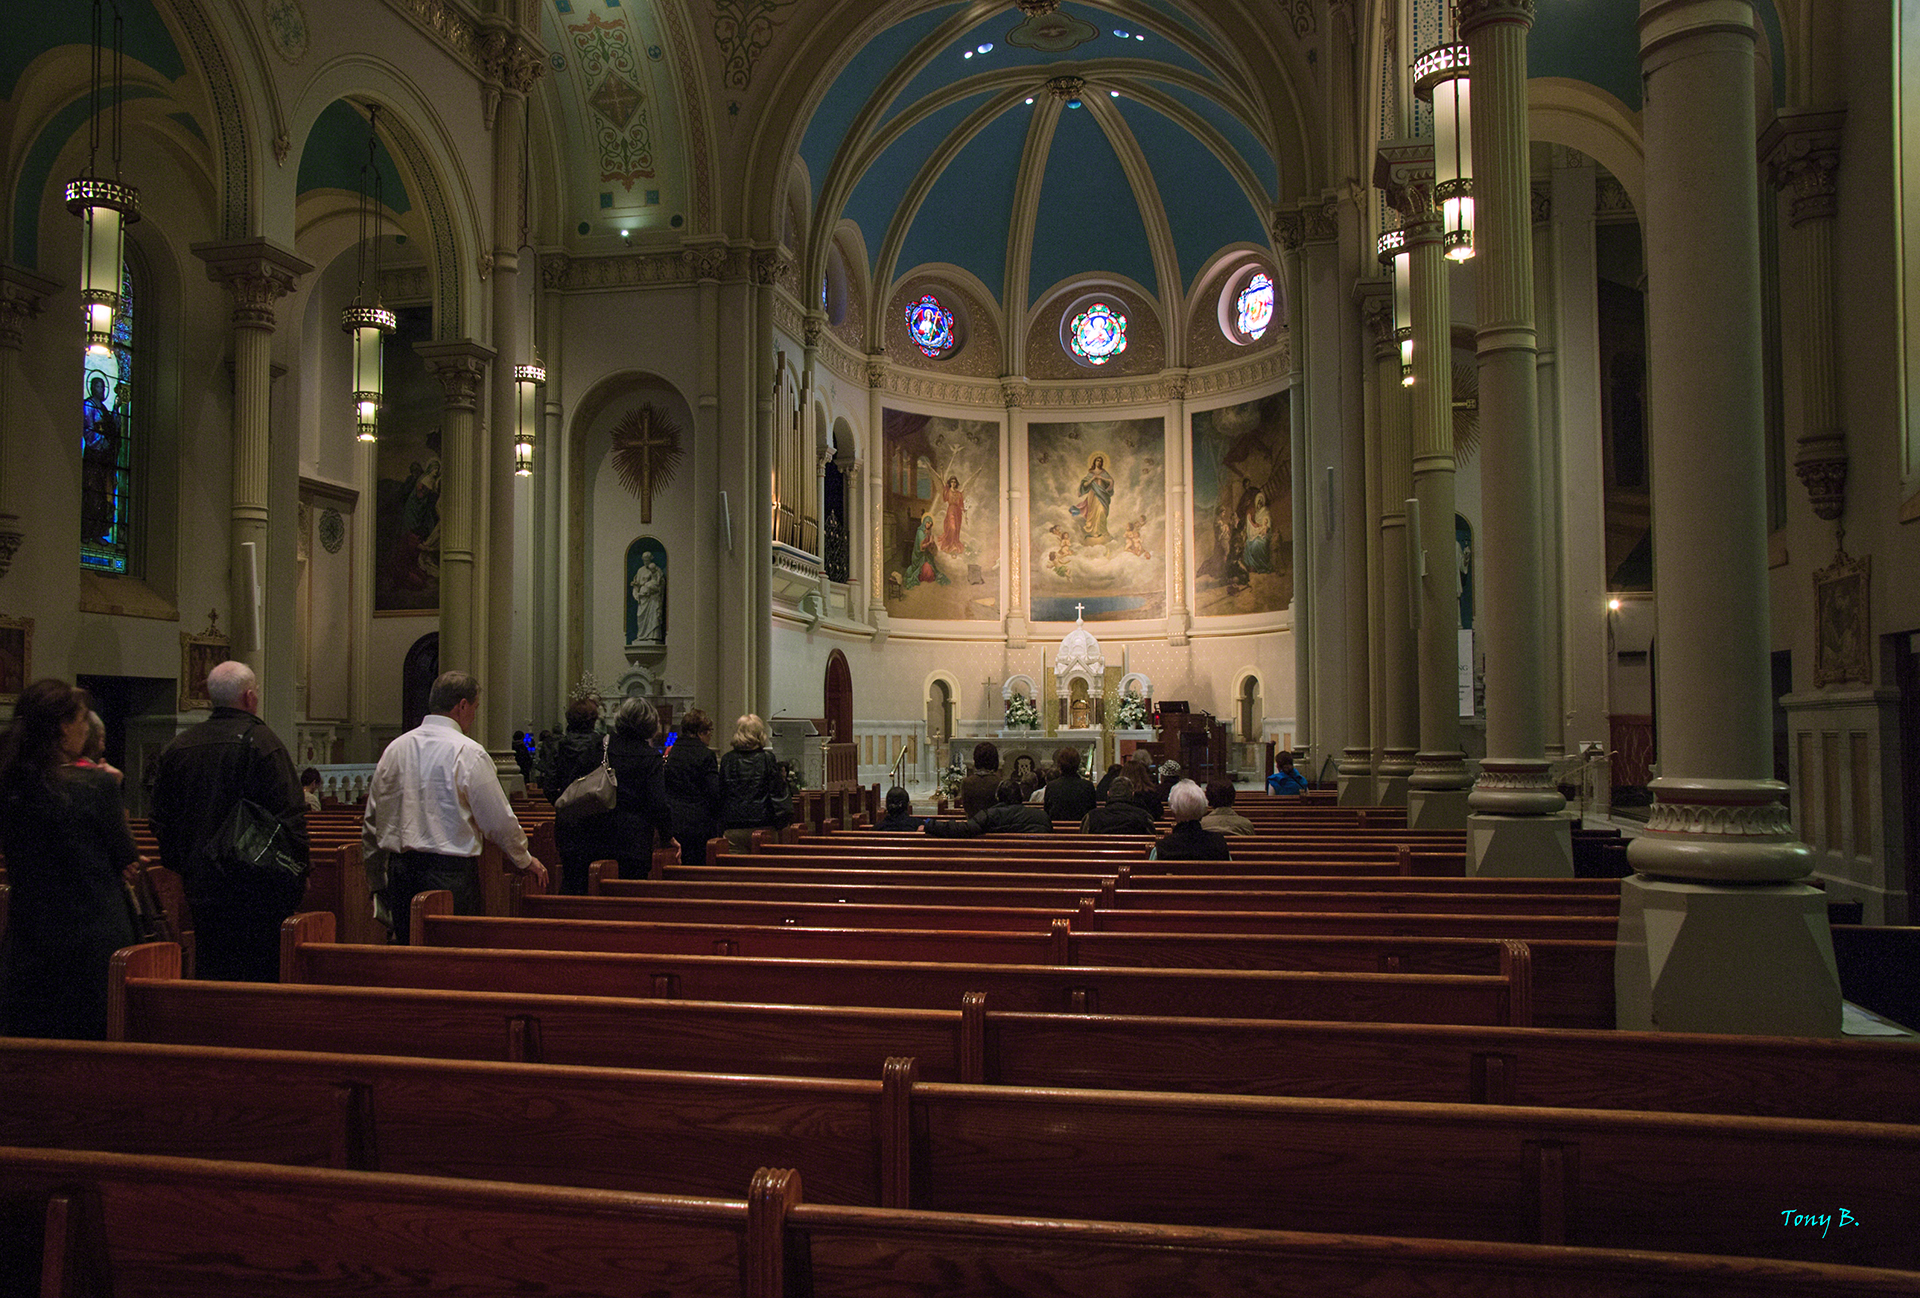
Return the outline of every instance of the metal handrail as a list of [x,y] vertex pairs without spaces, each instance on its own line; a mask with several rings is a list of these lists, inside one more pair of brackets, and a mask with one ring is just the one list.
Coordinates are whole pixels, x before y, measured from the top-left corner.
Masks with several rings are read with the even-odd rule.
[[911,746],[904,741],[898,756],[890,771],[891,778],[889,787],[904,787],[904,768]]

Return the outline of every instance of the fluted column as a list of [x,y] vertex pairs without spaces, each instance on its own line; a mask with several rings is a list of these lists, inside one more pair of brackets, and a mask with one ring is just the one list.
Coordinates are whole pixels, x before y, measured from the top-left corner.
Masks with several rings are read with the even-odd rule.
[[1468,776],[1458,720],[1459,604],[1454,580],[1456,473],[1452,426],[1450,297],[1440,221],[1429,192],[1414,189],[1414,211],[1406,228],[1411,256],[1413,331],[1413,373],[1411,421],[1413,500],[1417,502],[1418,528],[1415,540],[1421,559],[1417,588],[1418,621],[1419,749],[1409,784],[1409,827],[1454,828],[1466,825]]
[[1166,633],[1169,645],[1186,646],[1190,624],[1187,604],[1184,542],[1191,516],[1184,449],[1188,441],[1186,403],[1190,379],[1186,370],[1168,372],[1162,379],[1162,394],[1166,402],[1168,428],[1171,438],[1165,460],[1167,467],[1167,565],[1169,597]]
[[1660,770],[1648,833],[1632,841],[1628,858],[1639,874],[1623,882],[1616,976],[1617,1017],[1622,1027],[1833,1035],[1840,1029],[1840,999],[1822,893],[1799,882],[1812,867],[1808,849],[1796,840],[1772,770],[1771,697],[1754,66],[1754,14],[1750,0],[1642,0],[1639,24],[1645,107],[1650,443],[1653,493]]
[[1469,801],[1468,870],[1475,875],[1572,875],[1570,826],[1546,762],[1542,651],[1544,635],[1539,419],[1526,72],[1527,35],[1533,19],[1533,0],[1462,0],[1458,21],[1471,51],[1472,137],[1480,326],[1477,335],[1482,463],[1484,591],[1491,615],[1477,624],[1487,663],[1487,755]]
[[475,469],[481,458],[478,444],[478,404],[494,352],[470,340],[442,343],[417,343],[414,348],[440,380],[446,401],[443,429],[439,505],[441,527],[439,664],[442,670],[472,671],[476,662],[474,501],[479,484]]
[[[256,671],[263,699],[291,720],[292,696],[277,701],[269,685],[269,665],[285,655],[291,684],[291,648],[274,644],[266,629],[280,610],[271,606],[283,599],[268,581],[270,438],[271,347],[275,323],[274,302],[292,290],[313,265],[266,239],[193,245],[193,252],[206,263],[209,278],[227,287],[233,302],[234,357],[233,426],[231,431],[229,587],[236,633],[233,654]],[[251,544],[255,575],[260,587],[257,608],[245,558]]]
[[18,467],[21,463],[16,431],[17,411],[23,398],[24,385],[19,362],[27,324],[42,312],[45,300],[59,288],[55,282],[11,265],[0,263],[0,578],[4,578],[25,536],[18,513]]
[[1379,415],[1379,541],[1382,624],[1382,663],[1381,756],[1376,776],[1375,797],[1379,805],[1405,807],[1419,743],[1419,697],[1417,645],[1413,629],[1407,502],[1412,495],[1411,394],[1402,381],[1400,351],[1389,304],[1376,334],[1376,384]]
[[487,415],[481,422],[482,444],[476,447],[476,480],[485,505],[476,574],[486,593],[475,605],[484,615],[484,627],[476,632],[475,649],[485,648],[477,669],[483,673],[477,738],[492,752],[503,773],[518,773],[509,748],[514,718],[534,716],[529,672],[531,591],[515,586],[515,544],[518,485],[514,463],[516,397],[513,367],[531,362],[531,321],[523,319],[526,290],[519,262],[522,228],[527,98],[546,66],[545,55],[531,33],[494,25],[480,40],[479,60],[493,114],[492,344],[499,361],[490,377]]
[[1339,395],[1339,417],[1335,430],[1339,485],[1328,510],[1336,509],[1339,544],[1345,714],[1343,746],[1338,767],[1338,796],[1343,805],[1371,804],[1373,792],[1374,701],[1371,686],[1374,655],[1369,600],[1373,590],[1370,565],[1375,540],[1368,500],[1368,409],[1374,366],[1366,345],[1356,276],[1372,272],[1372,250],[1362,250],[1363,190],[1349,186],[1327,204],[1337,233],[1338,263],[1335,267],[1333,357]]
[[1803,422],[1793,466],[1808,493],[1816,518],[1838,522],[1844,517],[1849,458],[1839,396],[1838,306],[1834,271],[1838,175],[1843,112],[1787,114],[1777,118],[1766,139],[1769,173],[1776,188],[1792,190],[1789,221],[1796,235],[1800,346],[1794,349],[1803,404]]
[[1275,214],[1272,232],[1282,251],[1282,273],[1287,288],[1289,347],[1288,381],[1290,428],[1290,461],[1296,474],[1291,494],[1292,566],[1291,625],[1294,655],[1294,714],[1293,751],[1306,752],[1313,745],[1312,666],[1313,612],[1311,594],[1311,538],[1305,525],[1305,489],[1300,477],[1307,462],[1307,396],[1304,379],[1304,358],[1311,346],[1308,336],[1305,242],[1306,215],[1297,208]]

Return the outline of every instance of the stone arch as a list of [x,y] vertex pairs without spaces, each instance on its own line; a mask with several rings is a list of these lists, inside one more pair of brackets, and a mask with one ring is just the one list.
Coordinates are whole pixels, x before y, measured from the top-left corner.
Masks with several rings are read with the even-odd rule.
[[1644,140],[1637,116],[1614,96],[1590,84],[1565,78],[1536,78],[1528,81],[1528,112],[1532,139],[1570,146],[1593,158],[1619,181],[1639,214],[1645,212]]
[[1251,665],[1236,671],[1233,676],[1234,681],[1235,731],[1240,742],[1257,742],[1261,736],[1264,709],[1265,691],[1264,681],[1259,670]]

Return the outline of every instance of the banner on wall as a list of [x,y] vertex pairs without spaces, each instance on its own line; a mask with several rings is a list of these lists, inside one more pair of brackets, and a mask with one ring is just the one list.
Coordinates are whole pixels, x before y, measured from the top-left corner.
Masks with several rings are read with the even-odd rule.
[[1029,429],[1029,530],[1032,621],[1074,622],[1082,611],[1086,622],[1162,618],[1167,608],[1164,418],[1030,424]]

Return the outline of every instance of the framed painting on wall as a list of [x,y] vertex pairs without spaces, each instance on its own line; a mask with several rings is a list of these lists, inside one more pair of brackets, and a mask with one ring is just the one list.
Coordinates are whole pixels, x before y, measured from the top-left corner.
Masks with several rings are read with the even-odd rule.
[[213,669],[230,658],[230,638],[217,630],[217,618],[210,613],[209,626],[200,634],[181,633],[181,661],[177,707],[180,712],[212,708],[207,679]]
[[1871,680],[1869,598],[1869,558],[1851,558],[1842,552],[1831,566],[1814,573],[1815,603],[1815,657],[1814,680],[1816,687],[1849,682],[1867,683]]
[[31,646],[34,623],[32,619],[0,616],[0,704],[13,705],[31,678]]

